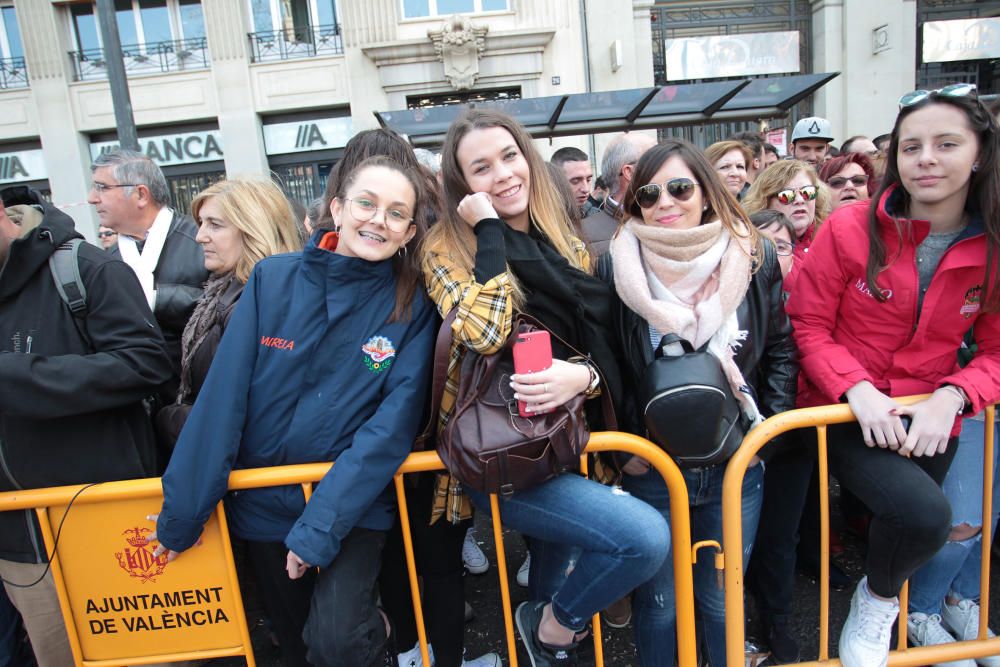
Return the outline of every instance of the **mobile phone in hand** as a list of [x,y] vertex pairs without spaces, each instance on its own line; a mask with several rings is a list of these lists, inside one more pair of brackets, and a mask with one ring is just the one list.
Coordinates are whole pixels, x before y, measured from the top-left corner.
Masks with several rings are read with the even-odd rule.
[[[552,364],[552,357],[551,342],[549,332],[544,330],[538,330],[529,332],[518,333],[513,348],[513,355],[515,374],[528,374],[548,369]],[[518,411],[521,417],[529,417],[538,413],[528,412],[525,401],[518,401]]]

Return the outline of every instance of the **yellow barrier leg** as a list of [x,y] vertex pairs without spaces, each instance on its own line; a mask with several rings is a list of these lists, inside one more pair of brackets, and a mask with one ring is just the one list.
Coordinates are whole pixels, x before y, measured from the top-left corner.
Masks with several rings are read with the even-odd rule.
[[908,580],[903,584],[898,597],[900,610],[897,621],[898,637],[897,646],[897,650],[902,651],[907,650],[907,642],[908,638],[907,634],[908,602]]
[[995,442],[995,406],[989,406],[985,412],[984,472],[983,495],[983,514],[981,547],[982,551],[980,613],[978,639],[982,640],[987,638],[989,618],[989,596],[992,538],[992,524],[993,466]]
[[818,447],[820,522],[821,547],[820,562],[820,622],[819,649],[818,653],[820,661],[828,659],[829,635],[829,494],[828,484],[829,479],[827,453],[827,431],[826,426],[819,426],[817,430]]
[[592,631],[595,653],[595,667],[604,667],[601,622],[600,611],[592,616]]
[[409,579],[416,626],[422,661],[424,665],[431,665],[430,661],[418,582],[409,519],[402,474],[395,474],[394,481],[400,513],[400,518],[407,569]]
[[226,566],[227,574],[233,593],[233,599],[237,614],[237,622],[244,648],[244,656],[247,662],[247,667],[256,667],[255,657],[247,623],[243,600],[234,560],[232,556],[232,550],[226,517],[224,509],[224,505],[221,501],[217,506],[216,515],[219,523],[220,537],[229,556]]
[[[82,666],[83,658],[79,638],[66,591],[65,583],[55,550],[55,543],[48,517],[48,509],[40,506],[36,511],[41,530],[46,551],[50,559],[50,571],[52,575],[72,654],[76,667]],[[63,511],[68,512],[69,506]]]
[[504,622],[510,663],[511,667],[517,667],[517,654],[513,628],[512,613],[507,569],[498,497],[491,493],[490,498],[493,529],[496,551],[502,604],[504,613]]

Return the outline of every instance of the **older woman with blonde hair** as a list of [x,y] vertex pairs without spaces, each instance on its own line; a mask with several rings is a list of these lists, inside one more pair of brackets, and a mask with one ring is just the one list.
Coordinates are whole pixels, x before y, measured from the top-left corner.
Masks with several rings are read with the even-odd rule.
[[192,214],[200,227],[196,239],[203,246],[206,267],[211,273],[203,294],[185,328],[182,338],[182,361],[180,387],[175,403],[160,410],[156,417],[157,434],[162,448],[172,450],[207,374],[223,333],[253,268],[259,260],[271,255],[301,250],[301,242],[291,206],[280,188],[273,181],[247,178],[218,181],[198,194],[192,202]]
[[819,227],[832,210],[832,199],[827,186],[823,184],[815,170],[808,163],[797,160],[785,160],[776,163],[760,173],[741,202],[748,215],[767,208],[783,212],[792,222],[796,232],[795,245],[795,257],[797,262],[801,261]]
[[753,160],[753,154],[748,146],[740,141],[728,140],[714,143],[704,150],[705,156],[727,188],[739,201],[745,193],[748,184],[747,171]]

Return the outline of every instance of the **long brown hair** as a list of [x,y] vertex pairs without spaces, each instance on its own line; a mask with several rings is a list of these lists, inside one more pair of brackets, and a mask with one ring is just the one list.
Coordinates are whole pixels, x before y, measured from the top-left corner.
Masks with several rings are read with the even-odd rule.
[[[528,206],[530,224],[574,267],[582,269],[580,259],[574,247],[575,241],[570,222],[549,172],[526,130],[510,116],[496,110],[472,108],[466,111],[453,122],[449,128],[442,151],[443,206],[439,222],[432,227],[425,243],[426,250],[446,255],[464,269],[472,272],[477,244],[475,235],[469,225],[458,215],[457,208],[462,199],[471,193],[457,158],[458,145],[471,131],[499,127],[509,132],[528,163],[530,175]],[[431,262],[428,254],[425,263]]]
[[404,176],[413,188],[415,200],[413,209],[415,216],[412,222],[416,230],[407,249],[394,255],[391,260],[394,273],[396,277],[396,295],[394,308],[388,322],[409,320],[411,316],[411,306],[417,287],[422,285],[420,267],[421,248],[427,232],[427,226],[424,216],[418,215],[424,198],[424,187],[421,172],[415,172],[405,168],[396,161],[386,156],[374,156],[361,161],[351,171],[342,173],[333,196],[343,203],[348,190],[361,172],[370,167],[381,167],[393,170]]
[[[897,155],[901,123],[909,115],[932,104],[946,104],[964,112],[971,130],[977,137],[979,148],[978,167],[971,175],[965,207],[966,211],[978,214],[982,219],[986,241],[986,254],[981,299],[982,312],[1000,312],[1000,274],[997,270],[997,255],[1000,245],[1000,128],[995,117],[989,113],[975,96],[950,97],[931,92],[923,101],[901,108],[894,125],[886,158],[886,170],[878,191],[872,196],[868,219],[869,253],[867,263],[866,280],[875,299],[883,303],[887,298],[877,286],[878,275],[890,265],[892,260],[887,257],[887,247],[882,235],[877,214],[881,199],[887,190],[898,185],[902,206],[896,213],[909,214],[910,196],[903,185],[898,168]],[[911,232],[910,225],[893,215],[893,222],[900,239]]]

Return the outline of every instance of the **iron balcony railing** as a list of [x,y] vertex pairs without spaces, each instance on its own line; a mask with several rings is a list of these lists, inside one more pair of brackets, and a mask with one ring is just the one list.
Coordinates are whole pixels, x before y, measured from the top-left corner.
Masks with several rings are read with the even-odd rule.
[[[172,41],[154,42],[143,44],[123,45],[122,49],[125,70],[129,74],[148,74],[205,69],[210,67],[206,37]],[[69,52],[74,68],[76,80],[81,81],[107,78],[107,71],[104,50],[100,48]]]
[[339,23],[330,25],[308,26],[271,31],[248,33],[253,62],[264,62],[304,58],[319,55],[334,55],[343,54],[343,43]]
[[29,85],[26,67],[24,58],[20,57],[13,58],[0,58],[0,89],[23,88]]

